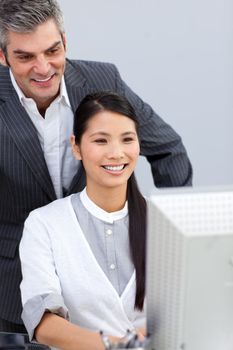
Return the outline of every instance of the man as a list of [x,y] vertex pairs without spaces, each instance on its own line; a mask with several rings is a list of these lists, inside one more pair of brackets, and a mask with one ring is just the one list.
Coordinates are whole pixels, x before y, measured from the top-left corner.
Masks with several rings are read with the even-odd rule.
[[21,307],[19,287],[21,276],[18,248],[24,222],[30,211],[83,188],[85,180],[77,162],[72,155],[69,139],[72,132],[73,114],[82,98],[89,93],[101,90],[112,90],[126,96],[135,108],[140,122],[141,146],[141,154],[146,156],[151,165],[155,185],[159,187],[191,185],[192,168],[180,138],[167,124],[156,115],[149,105],[145,104],[122,80],[115,66],[96,62],[66,60],[66,41],[61,12],[56,0],[0,0],[0,166],[0,330],[25,332],[21,319]]

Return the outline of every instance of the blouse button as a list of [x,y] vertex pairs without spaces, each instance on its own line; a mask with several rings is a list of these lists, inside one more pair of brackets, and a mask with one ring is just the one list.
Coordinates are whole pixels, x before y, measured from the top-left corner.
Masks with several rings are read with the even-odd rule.
[[111,229],[107,229],[106,231],[107,235],[111,235],[112,234],[112,230]]
[[111,264],[110,267],[111,270],[114,270],[115,268],[115,264]]

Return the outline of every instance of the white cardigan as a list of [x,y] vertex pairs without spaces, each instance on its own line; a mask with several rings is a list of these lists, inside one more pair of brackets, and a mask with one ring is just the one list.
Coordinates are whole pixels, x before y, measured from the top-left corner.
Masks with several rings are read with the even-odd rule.
[[108,335],[125,336],[126,330],[145,326],[145,313],[134,310],[135,294],[135,271],[131,277],[123,293],[120,297],[98,264],[83,234],[73,209],[70,196],[56,201],[44,207],[35,210],[31,213],[26,221],[20,248],[23,279],[21,285],[22,302],[24,307],[26,303],[36,296],[54,294],[62,297],[68,310],[70,321],[82,327],[95,331],[103,330]]

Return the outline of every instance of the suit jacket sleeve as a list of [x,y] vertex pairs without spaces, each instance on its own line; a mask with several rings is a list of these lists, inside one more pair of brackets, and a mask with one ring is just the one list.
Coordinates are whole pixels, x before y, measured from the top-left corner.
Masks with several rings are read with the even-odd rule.
[[141,155],[145,156],[150,163],[154,180],[154,184],[158,187],[173,187],[191,185],[192,183],[192,167],[183,144],[180,136],[175,132],[171,126],[166,123],[154,112],[152,108],[134,93],[121,78],[116,68],[116,74],[117,90],[127,98],[133,106],[136,112],[140,125]]

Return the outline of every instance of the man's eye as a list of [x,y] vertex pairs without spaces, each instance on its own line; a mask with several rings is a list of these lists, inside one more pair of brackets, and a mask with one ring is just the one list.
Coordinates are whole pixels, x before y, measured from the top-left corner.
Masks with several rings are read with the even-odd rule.
[[56,47],[54,48],[53,48],[47,51],[47,55],[54,55],[60,52],[61,47]]
[[30,55],[20,55],[22,56],[18,56],[18,59],[24,61],[29,60],[33,57]]
[[50,50],[49,49],[48,54],[52,54],[51,55],[56,53],[60,50],[57,48],[55,48]]

